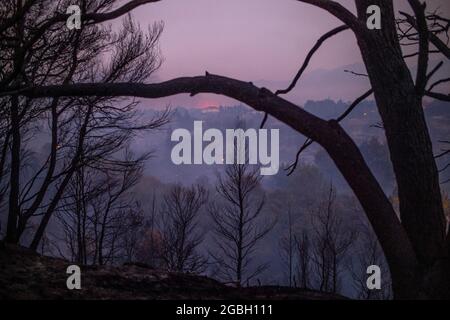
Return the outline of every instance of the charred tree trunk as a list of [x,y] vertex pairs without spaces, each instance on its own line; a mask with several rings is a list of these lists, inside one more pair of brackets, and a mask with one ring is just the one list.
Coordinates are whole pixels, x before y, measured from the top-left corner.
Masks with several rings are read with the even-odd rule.
[[19,104],[19,100],[17,96],[13,96],[11,99],[11,107],[10,111],[11,127],[12,136],[11,155],[10,185],[9,204],[8,219],[6,236],[5,238],[6,242],[16,244],[18,241],[18,231],[17,224],[20,212],[19,202],[20,186],[20,154],[21,144],[20,127]]
[[[358,41],[373,89],[379,112],[382,119],[389,148],[397,183],[400,208],[401,221],[410,239],[419,261],[421,268],[425,270],[433,266],[444,252],[445,236],[445,218],[442,203],[437,169],[432,150],[432,145],[422,106],[422,95],[419,88],[415,85],[408,68],[403,58],[397,35],[392,1],[377,1],[382,9],[383,25],[381,30],[377,30],[358,36]],[[357,1],[360,18],[365,16],[365,11],[368,5],[368,1]]]
[[50,204],[46,210],[31,243],[29,248],[35,251],[37,248],[44,234],[51,217],[65,191],[65,189],[71,180],[73,175],[80,164],[82,162],[85,139],[87,132],[87,128],[92,112],[94,106],[90,105],[84,118],[82,127],[80,129],[80,133],[78,137],[77,148],[76,152],[72,159],[71,164],[66,175],[58,188],[58,189]]
[[[9,199],[7,230],[5,240],[7,242],[17,244],[19,241],[18,222],[20,215],[20,206],[19,202],[20,188],[20,169],[21,159],[20,155],[21,143],[20,120],[20,114],[19,110],[20,102],[18,95],[13,95],[11,98],[10,112],[11,130],[12,139],[11,152],[10,190]],[[18,76],[19,74],[22,62],[21,59],[21,45],[20,43],[14,48],[13,72],[16,72]],[[18,39],[22,38],[24,31],[24,21],[16,21],[15,30]],[[20,12],[22,9],[22,0],[18,0],[16,4],[16,12]],[[13,82],[15,84],[20,84],[21,78],[19,75]]]

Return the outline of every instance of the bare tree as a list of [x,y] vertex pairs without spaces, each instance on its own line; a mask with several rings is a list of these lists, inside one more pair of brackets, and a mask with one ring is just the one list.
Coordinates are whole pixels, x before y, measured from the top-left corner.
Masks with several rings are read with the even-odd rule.
[[[69,259],[80,264],[88,264],[88,258],[92,257],[88,251],[88,247],[91,248],[93,243],[93,236],[89,227],[90,223],[88,213],[88,202],[92,199],[86,199],[94,194],[94,184],[90,177],[86,176],[84,168],[80,168],[73,177],[72,181],[68,184],[67,194],[66,198],[62,202],[61,207],[57,212],[57,217],[62,226],[64,234],[63,243],[65,243],[70,254]],[[61,255],[65,257],[59,243],[56,243],[55,246]]]
[[144,213],[139,202],[136,202],[135,205],[130,208],[125,209],[123,213],[123,217],[124,221],[122,227],[123,231],[120,237],[118,246],[119,248],[119,252],[124,252],[121,255],[123,261],[127,263],[132,263],[138,261],[138,251],[140,247],[140,242],[142,238],[145,231],[145,218]]
[[[94,198],[91,204],[93,212],[93,221],[95,240],[95,253],[94,257],[100,265],[105,264],[109,260],[117,256],[116,251],[121,251],[120,240],[122,240],[124,234],[129,236],[129,232],[135,231],[136,224],[143,223],[139,213],[140,209],[136,204],[130,192],[131,188],[135,186],[141,176],[143,162],[141,161],[118,173],[106,171],[103,181],[105,192]],[[129,247],[133,243],[128,243],[128,256],[133,249]]]
[[[6,116],[0,125],[5,134],[2,146],[3,155],[0,159],[0,176],[4,177],[7,171],[9,175],[9,191],[7,241],[17,243],[31,224],[41,219],[31,241],[31,247],[36,248],[45,231],[47,225],[73,175],[81,166],[100,165],[111,160],[110,156],[137,131],[154,128],[164,123],[166,115],[149,123],[136,122],[135,102],[109,97],[77,98],[23,99],[17,95],[0,99],[1,113]],[[1,85],[26,83],[38,85],[96,81],[107,83],[120,81],[139,82],[149,77],[161,64],[158,46],[158,40],[162,30],[162,24],[154,24],[145,35],[128,16],[124,21],[122,29],[115,33],[100,23],[121,16],[138,5],[154,1],[132,1],[117,10],[112,10],[115,0],[97,0],[79,1],[80,7],[88,12],[83,29],[71,31],[64,27],[68,15],[62,13],[74,2],[41,0],[37,1],[8,0],[1,3],[2,22],[0,28],[0,45],[2,49],[0,81]],[[26,171],[24,152],[33,144],[32,135],[44,131],[49,137],[48,155],[34,172]],[[42,129],[44,123],[48,123],[48,129]],[[112,54],[112,59],[104,59]]]
[[295,235],[295,240],[297,260],[297,266],[296,270],[297,276],[298,286],[305,289],[310,287],[312,280],[313,271],[312,270],[312,257],[311,259],[312,251],[310,237],[305,229],[299,234]]
[[287,228],[287,234],[281,237],[279,245],[280,249],[280,254],[283,265],[283,268],[287,276],[288,282],[289,287],[292,287],[294,282],[294,275],[295,251],[295,236],[293,228],[292,214],[290,205],[288,205],[288,212],[287,217],[288,215]]
[[161,222],[162,244],[162,257],[167,268],[171,271],[201,273],[206,269],[207,263],[207,259],[198,252],[198,247],[204,239],[204,234],[199,227],[199,218],[200,210],[204,205],[208,198],[207,192],[201,185],[193,186],[188,188],[180,185],[175,185],[164,198],[164,205],[162,211]]
[[[369,300],[384,300],[392,298],[391,283],[387,264],[380,246],[376,237],[370,227],[367,223],[361,223],[359,228],[359,239],[358,244],[354,248],[353,259],[349,260],[348,267],[351,276],[354,282],[353,285],[358,299]],[[380,267],[381,273],[381,289],[368,289],[367,282],[368,275],[366,271],[368,267],[373,265]]]
[[268,264],[260,264],[254,267],[251,264],[257,244],[274,227],[274,222],[262,222],[262,212],[265,202],[265,196],[257,195],[261,177],[258,170],[252,170],[248,164],[234,164],[226,166],[225,175],[220,177],[216,189],[223,202],[211,204],[209,210],[213,223],[216,244],[220,253],[211,253],[221,267],[221,273],[223,278],[234,281],[238,286],[248,282],[266,269]]
[[129,165],[125,168],[111,167],[104,170],[80,168],[74,176],[62,201],[60,206],[57,210],[57,215],[64,231],[66,243],[73,260],[83,264],[97,264],[101,265],[118,261],[130,261],[134,256],[137,246],[137,238],[144,219],[139,204],[135,201],[130,192],[140,179],[144,158],[132,163],[131,154],[125,153]]
[[158,228],[158,211],[157,204],[156,195],[154,192],[152,200],[150,211],[145,220],[144,223],[143,229],[140,235],[140,240],[137,249],[136,256],[136,260],[139,262],[145,263],[153,267],[163,267],[163,236],[161,232]]
[[356,239],[356,233],[351,229],[343,225],[343,219],[337,214],[335,206],[336,192],[331,184],[326,199],[312,214],[313,238],[314,244],[311,256],[315,270],[317,287],[321,291],[338,293],[340,289],[341,272],[345,270],[345,259],[350,248]]

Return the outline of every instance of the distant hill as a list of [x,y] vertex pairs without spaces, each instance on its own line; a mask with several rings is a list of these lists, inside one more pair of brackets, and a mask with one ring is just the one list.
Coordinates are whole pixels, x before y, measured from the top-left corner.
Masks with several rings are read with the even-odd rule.
[[435,100],[425,107],[425,113],[427,117],[442,117],[449,118],[450,120],[450,103]]

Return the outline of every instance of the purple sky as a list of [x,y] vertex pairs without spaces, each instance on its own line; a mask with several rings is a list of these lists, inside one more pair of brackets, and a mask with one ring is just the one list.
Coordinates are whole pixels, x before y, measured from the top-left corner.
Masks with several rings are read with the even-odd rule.
[[[163,20],[166,26],[161,39],[161,47],[165,62],[154,81],[166,80],[174,77],[198,75],[206,71],[263,84],[270,88],[280,82],[286,82],[292,78],[308,51],[320,36],[334,27],[340,25],[339,21],[323,10],[292,0],[165,0],[158,3],[145,5],[132,12],[143,28],[156,20]],[[308,70],[323,73],[324,78],[336,68],[362,62],[352,32],[346,32],[328,41],[315,56]],[[308,98],[324,97],[350,99],[354,93],[365,87],[365,83],[347,74],[340,81],[349,80],[350,90],[338,86],[327,85],[325,89],[312,81],[307,89],[293,97],[295,101],[301,103]],[[201,95],[191,100],[184,95],[162,100],[175,106],[179,104],[194,106],[202,106],[234,103],[229,100],[211,95]],[[449,12],[450,0],[428,0],[429,10],[439,7],[441,12]],[[397,9],[408,10],[407,0],[396,0]],[[354,0],[337,1],[354,10]]]

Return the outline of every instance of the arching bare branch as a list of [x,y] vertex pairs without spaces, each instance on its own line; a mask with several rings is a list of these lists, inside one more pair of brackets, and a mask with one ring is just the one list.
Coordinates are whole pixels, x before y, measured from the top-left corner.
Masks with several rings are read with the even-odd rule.
[[290,176],[295,170],[297,168],[300,156],[301,153],[314,143],[314,141],[308,138],[309,139],[306,139],[304,143],[298,151],[296,155],[296,159],[295,159],[294,163],[287,167],[285,170],[288,171],[287,176]]
[[341,116],[340,116],[335,120],[339,122],[346,118],[360,103],[366,99],[372,94],[373,94],[373,89],[370,89],[362,95],[356,99],[354,101]]
[[367,31],[366,26],[358,20],[356,16],[351,13],[351,12],[338,2],[329,0],[297,0],[297,1],[313,5],[317,7],[325,10],[340,20],[353,30],[355,33],[359,34],[363,33]]
[[444,78],[446,79],[441,79],[433,83],[428,90],[428,91],[432,91],[435,87],[443,83],[445,83],[450,82],[450,78]]
[[285,89],[276,91],[275,95],[285,94],[291,91],[296,85],[298,81],[308,66],[312,58],[315,53],[321,46],[326,40],[340,33],[341,32],[349,29],[349,27],[345,25],[335,28],[321,36],[313,47],[309,52],[304,61],[300,69],[297,73],[290,85]]
[[[343,114],[336,119],[337,122],[339,122],[346,118],[356,107],[358,105],[372,94],[373,94],[373,89],[371,89],[365,93],[361,96],[356,99],[355,100],[346,110]],[[288,171],[287,176],[291,175],[295,170],[298,165],[300,154],[305,150],[311,145],[315,142],[311,139],[307,139],[297,153],[296,156],[294,163],[287,167],[286,170]]]
[[425,93],[426,96],[439,100],[447,102],[450,102],[450,94],[444,94],[435,92],[427,91]]
[[[434,34],[430,32],[428,36],[429,36],[429,40],[443,55],[449,59],[450,59],[450,49],[447,44],[442,41],[439,37]],[[400,14],[404,16],[406,20],[413,28],[417,30],[418,28],[417,22],[416,22],[415,18],[408,14],[404,12],[400,12]]]

